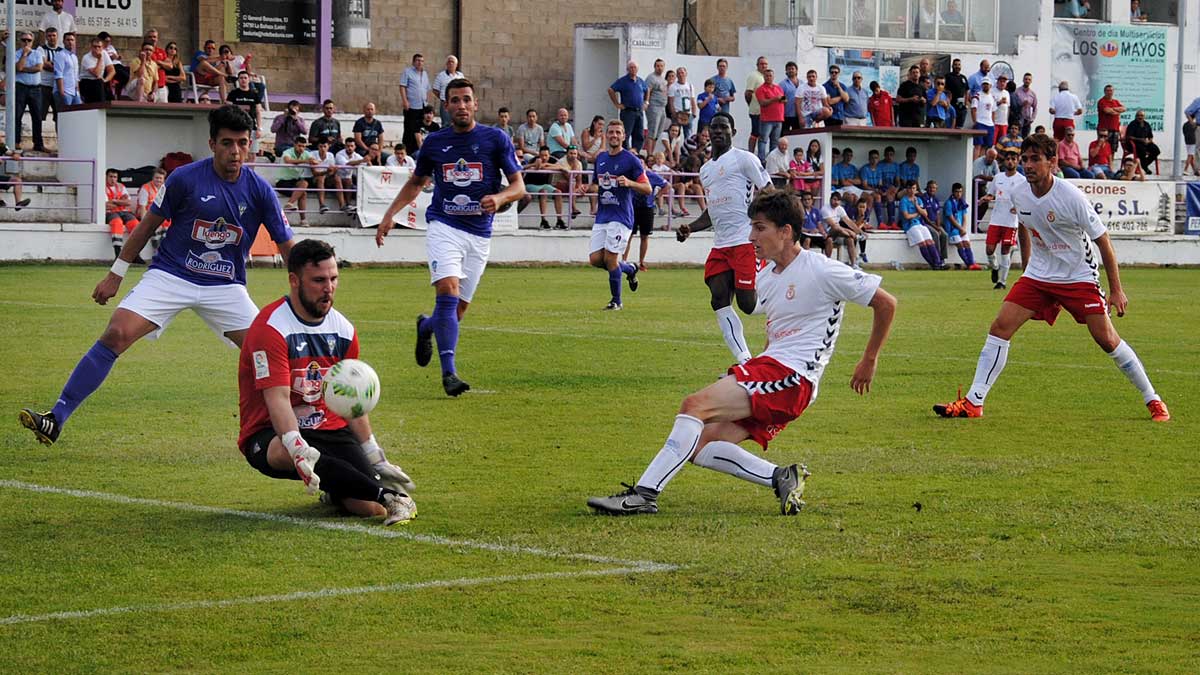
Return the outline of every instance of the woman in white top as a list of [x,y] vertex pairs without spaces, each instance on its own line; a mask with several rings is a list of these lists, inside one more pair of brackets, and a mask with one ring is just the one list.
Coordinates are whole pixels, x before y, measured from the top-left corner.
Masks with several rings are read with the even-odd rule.
[[683,146],[683,140],[682,131],[680,125],[676,123],[672,123],[667,130],[662,133],[659,140],[662,144],[662,153],[665,158],[665,162],[668,166],[677,167],[681,161],[681,154]]
[[583,131],[581,138],[581,145],[580,152],[582,157],[586,163],[593,162],[600,152],[603,151],[605,118],[600,115],[595,115],[589,127]]

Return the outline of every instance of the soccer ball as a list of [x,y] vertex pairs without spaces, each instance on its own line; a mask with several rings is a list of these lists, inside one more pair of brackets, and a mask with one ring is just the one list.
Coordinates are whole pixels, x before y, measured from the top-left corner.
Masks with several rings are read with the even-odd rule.
[[380,392],[380,383],[376,372],[365,362],[354,359],[345,359],[331,366],[322,381],[322,395],[329,410],[346,419],[362,417],[372,411],[378,403]]

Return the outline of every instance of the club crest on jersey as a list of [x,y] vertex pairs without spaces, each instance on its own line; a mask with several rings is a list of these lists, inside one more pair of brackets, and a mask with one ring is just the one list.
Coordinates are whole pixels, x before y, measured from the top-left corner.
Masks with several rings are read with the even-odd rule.
[[1051,223],[1055,222],[1056,217],[1053,210],[1048,210],[1046,218],[1047,222]]
[[239,217],[243,215],[248,207],[247,204],[243,203],[239,203],[238,207],[238,211]]
[[789,284],[785,296],[787,300],[791,300],[795,298],[796,293],[795,292],[795,288],[794,284]]
[[321,399],[321,388],[323,377],[323,372],[319,364],[314,361],[309,363],[304,369],[298,371],[293,380],[293,391],[309,404]]
[[204,243],[206,247],[211,250],[219,249],[227,245],[236,246],[240,244],[243,234],[242,228],[236,224],[228,223],[222,217],[213,222],[197,219],[193,222],[192,239]]
[[459,187],[467,187],[474,182],[481,182],[483,178],[483,165],[479,162],[469,162],[460,157],[456,162],[443,164],[443,181]]
[[185,263],[187,269],[196,273],[219,277],[232,280],[235,274],[234,262],[224,259],[218,251],[206,251],[200,254],[189,250]]

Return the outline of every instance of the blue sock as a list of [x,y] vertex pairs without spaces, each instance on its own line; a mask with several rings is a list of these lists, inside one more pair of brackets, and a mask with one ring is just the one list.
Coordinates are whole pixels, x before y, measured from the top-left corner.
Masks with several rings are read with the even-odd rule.
[[634,275],[637,271],[637,267],[632,263],[625,261],[619,262],[619,268],[621,272],[626,275]]
[[920,246],[919,250],[922,257],[932,268],[936,266],[929,246]]
[[81,359],[66,382],[58,400],[51,411],[60,425],[65,423],[78,406],[89,396],[99,388],[106,378],[118,357],[110,348],[97,341]]
[[437,295],[434,312],[430,320],[436,340],[443,374],[456,372],[455,361],[455,353],[459,332],[459,323],[457,313],[459,297],[455,295]]
[[970,256],[969,249],[965,248],[958,248],[958,252],[962,260],[965,265],[969,266],[972,264],[969,260]]
[[620,266],[608,272],[610,289],[612,296],[612,303],[621,304],[622,284],[622,271]]
[[884,220],[884,205],[882,200],[877,200],[873,206],[876,218],[877,226],[881,226],[888,222]]

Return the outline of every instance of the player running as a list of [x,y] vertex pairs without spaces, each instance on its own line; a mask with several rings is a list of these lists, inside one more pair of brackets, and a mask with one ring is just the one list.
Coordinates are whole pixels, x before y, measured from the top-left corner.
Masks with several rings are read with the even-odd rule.
[[96,286],[91,297],[101,306],[116,295],[130,264],[164,221],[172,221],[147,272],[115,309],[104,332],[77,364],[52,410],[40,414],[23,408],[18,420],[46,445],[54,444],[70,416],[105,380],[119,356],[142,337],[157,338],[180,312],[191,308],[216,333],[238,347],[258,311],[245,289],[245,262],[261,222],[287,257],[294,236],[284,217],[269,182],[241,166],[250,155],[252,120],[241,107],[221,106],[208,115],[211,157],[177,168],[156,195],[148,213],[128,237],[108,274]]
[[[942,417],[982,417],[985,398],[1005,367],[1012,337],[1030,318],[1053,324],[1064,307],[1078,323],[1086,324],[1093,339],[1113,360],[1116,365],[1140,391],[1154,421],[1165,422],[1171,418],[1166,405],[1156,393],[1137,354],[1119,336],[1109,317],[1110,307],[1123,317],[1129,303],[1121,284],[1115,253],[1106,229],[1082,192],[1074,184],[1054,176],[1057,167],[1056,142],[1042,133],[1028,136],[1021,145],[1021,158],[1027,180],[1010,193],[1019,223],[1019,238],[1023,258],[1028,262],[1023,274],[1007,294],[982,349],[972,385],[966,397],[932,407]],[[1108,281],[1109,293],[1107,300],[1101,287],[1092,242],[1099,251]]]
[[761,355],[729,369],[730,375],[685,398],[665,444],[634,486],[613,496],[589,498],[588,506],[605,515],[657,514],[659,494],[687,461],[774,490],[783,515],[798,513],[807,472],[795,464],[781,468],[736,445],[749,438],[763,447],[804,411],[816,397],[820,378],[831,358],[840,330],[846,300],[874,309],[873,326],[863,355],[849,383],[858,394],[867,393],[875,374],[878,355],[888,335],[895,311],[896,300],[880,287],[881,277],[858,271],[824,256],[821,252],[801,249],[798,224],[804,215],[794,195],[780,190],[759,194],[751,206],[752,230],[749,236],[757,256],[770,262],[757,274],[761,301],[756,311],[767,314],[767,348]]
[[[445,394],[456,397],[471,388],[457,376],[455,357],[460,321],[467,310],[488,262],[494,214],[525,195],[525,186],[512,142],[502,130],[476,124],[477,101],[474,86],[467,78],[452,80],[445,89],[446,107],[453,124],[424,138],[415,170],[383,216],[375,238],[381,248],[397,213],[413,201],[432,179],[435,188],[426,215],[428,223],[426,243],[431,279],[436,295],[432,316],[418,315],[415,356],[418,367],[427,366],[432,357],[432,338],[437,340]],[[501,177],[507,177],[508,187],[501,186]]]
[[599,205],[592,231],[589,247],[589,265],[607,270],[611,299],[604,310],[621,310],[622,306],[621,274],[626,275],[631,293],[636,291],[639,285],[636,265],[620,259],[634,227],[633,201],[652,194],[652,188],[641,162],[636,155],[622,147],[625,135],[624,124],[619,120],[610,120],[605,128],[607,151],[598,155],[594,163],[594,181],[597,186]]
[[340,277],[333,248],[327,243],[308,238],[293,246],[288,257],[289,294],[264,307],[248,330],[241,351],[238,370],[240,422],[238,448],[251,466],[270,478],[304,481],[310,494],[322,489],[331,502],[358,516],[385,516],[384,525],[405,523],[416,517],[417,508],[408,495],[414,484],[400,468],[388,462],[372,431],[367,415],[347,421],[326,407],[322,394],[322,380],[331,366],[344,359],[359,358],[359,344],[354,326],[332,306]]
[[712,159],[702,166],[699,173],[703,187],[708,196],[707,208],[693,223],[680,225],[676,231],[678,241],[683,242],[694,232],[714,227],[713,247],[705,263],[704,277],[711,294],[710,303],[727,346],[739,364],[752,358],[745,340],[743,325],[731,305],[735,295],[739,309],[746,314],[754,313],[757,303],[755,289],[757,262],[748,237],[751,227],[747,209],[754,195],[755,188],[762,190],[771,185],[770,177],[755,154],[731,146],[736,131],[732,116],[727,113],[717,113],[708,127],[713,151]]
[[[1007,147],[1002,150],[1001,171],[989,182],[987,194],[983,199],[993,202],[986,235],[986,253],[994,289],[1005,289],[1011,265],[1011,249],[1017,242],[1018,216],[1012,201],[1012,194],[1027,182],[1027,177],[1017,172],[1019,151],[1015,148]],[[1023,263],[1028,261],[1022,248]],[[1000,249],[999,257],[995,253],[998,245]]]

